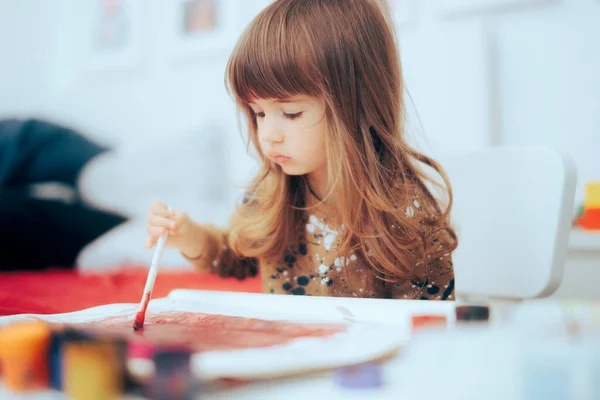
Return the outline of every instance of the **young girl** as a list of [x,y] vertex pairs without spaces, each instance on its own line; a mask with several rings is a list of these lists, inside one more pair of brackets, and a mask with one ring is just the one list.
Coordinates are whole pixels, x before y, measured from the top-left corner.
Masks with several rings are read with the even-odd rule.
[[[159,236],[169,232],[167,246],[176,248],[200,270],[242,278],[260,273],[265,293],[436,300],[454,300],[454,274],[450,255],[457,245],[456,235],[448,222],[452,197],[448,180],[438,163],[409,146],[404,137],[405,115],[400,61],[389,11],[383,0],[277,0],[260,13],[250,24],[240,39],[228,63],[226,77],[228,87],[247,120],[249,137],[262,163],[262,169],[250,185],[246,196],[233,215],[228,230],[194,222],[182,211],[168,213],[165,204],[153,203],[148,219],[148,238],[145,246],[151,249]],[[444,180],[444,186],[424,173],[423,167],[436,172]],[[445,192],[446,207],[433,196],[433,187]]]

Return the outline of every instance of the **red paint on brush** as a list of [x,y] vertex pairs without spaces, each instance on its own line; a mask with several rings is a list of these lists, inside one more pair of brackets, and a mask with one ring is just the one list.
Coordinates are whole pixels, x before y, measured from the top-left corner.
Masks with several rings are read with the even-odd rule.
[[150,293],[148,293],[150,292],[144,293],[142,300],[142,305],[140,310],[136,315],[134,322],[133,329],[137,331],[143,329],[146,311],[150,298]]

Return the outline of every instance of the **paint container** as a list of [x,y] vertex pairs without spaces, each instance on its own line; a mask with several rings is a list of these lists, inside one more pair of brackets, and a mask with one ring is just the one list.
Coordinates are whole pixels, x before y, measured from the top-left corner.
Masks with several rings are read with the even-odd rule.
[[27,321],[12,324],[5,327],[0,331],[0,363],[2,367],[5,387],[14,392],[19,392],[44,389],[48,387],[49,383],[48,351],[51,332],[49,325],[40,321]]
[[381,365],[377,363],[366,363],[364,364],[341,368],[334,371],[333,376],[334,382],[339,386],[348,389],[369,389],[378,388],[383,385],[383,373]]
[[490,307],[486,305],[456,305],[455,310],[456,320],[457,324],[466,323],[483,323],[488,324],[490,317]]
[[586,395],[587,387],[581,378],[585,377],[586,357],[581,350],[580,343],[567,341],[559,337],[548,340],[542,339],[523,348],[519,357],[517,367],[520,399],[538,399],[551,400],[574,399],[591,399]]
[[62,344],[62,380],[64,393],[70,398],[81,400],[104,400],[120,398],[123,394],[126,380],[125,361],[125,351],[126,347],[123,341],[94,338],[66,338]]
[[153,355],[156,347],[151,343],[140,341],[128,342],[127,355],[127,366],[130,373],[135,380],[141,382],[149,382],[153,376],[155,368],[154,369]]
[[93,340],[93,337],[88,332],[70,327],[65,328],[61,327],[53,327],[49,345],[49,357],[48,361],[49,367],[49,375],[50,387],[61,392],[63,389],[63,348],[65,343],[76,341]]
[[413,315],[411,318],[411,330],[413,333],[425,328],[443,328],[447,327],[447,317],[444,315],[425,315]]
[[62,340],[63,342],[62,332],[53,332],[50,339],[49,350],[49,358],[48,362],[49,366],[49,386],[54,389],[60,391],[62,390]]
[[146,386],[150,384],[155,371],[153,357],[155,345],[149,342],[135,340],[137,341],[130,341],[127,345],[127,355],[126,359],[127,367],[127,374],[128,378],[125,391],[129,394],[143,395]]
[[191,361],[192,351],[186,348],[157,348],[153,355],[153,359],[155,367],[155,372],[151,383],[148,389],[147,395],[150,399],[157,400],[190,400],[195,398],[201,391],[201,387],[198,381],[194,376],[192,372],[190,363]]

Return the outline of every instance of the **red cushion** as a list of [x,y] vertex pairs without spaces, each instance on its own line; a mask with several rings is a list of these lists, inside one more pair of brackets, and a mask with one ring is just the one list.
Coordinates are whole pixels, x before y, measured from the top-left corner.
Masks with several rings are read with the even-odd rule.
[[[147,276],[148,268],[137,266],[116,269],[102,273],[88,273],[75,271],[53,270],[37,272],[0,273],[0,315],[9,315],[25,313],[47,314],[69,312],[109,303],[139,303]],[[164,297],[172,290],[176,288],[241,292],[262,292],[259,276],[242,281],[233,278],[224,279],[211,274],[205,274],[192,271],[169,271],[159,271],[152,298]]]

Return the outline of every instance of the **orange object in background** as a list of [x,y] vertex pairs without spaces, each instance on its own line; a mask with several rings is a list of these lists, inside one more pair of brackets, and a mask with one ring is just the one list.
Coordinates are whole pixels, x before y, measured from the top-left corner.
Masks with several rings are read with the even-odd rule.
[[595,209],[585,209],[583,215],[579,218],[577,222],[577,226],[581,227],[582,229],[589,230],[600,230],[600,208]]
[[7,325],[0,330],[0,362],[6,387],[14,392],[22,392],[32,390],[38,390],[47,388],[49,384],[48,350],[51,331],[48,325],[39,321],[28,321]]
[[447,327],[447,317],[444,315],[413,315],[411,320],[412,326],[412,332],[416,331],[423,328],[436,327]]
[[590,182],[586,184],[585,189],[584,208],[583,213],[577,221],[577,225],[582,228],[588,230],[600,230],[600,182]]

